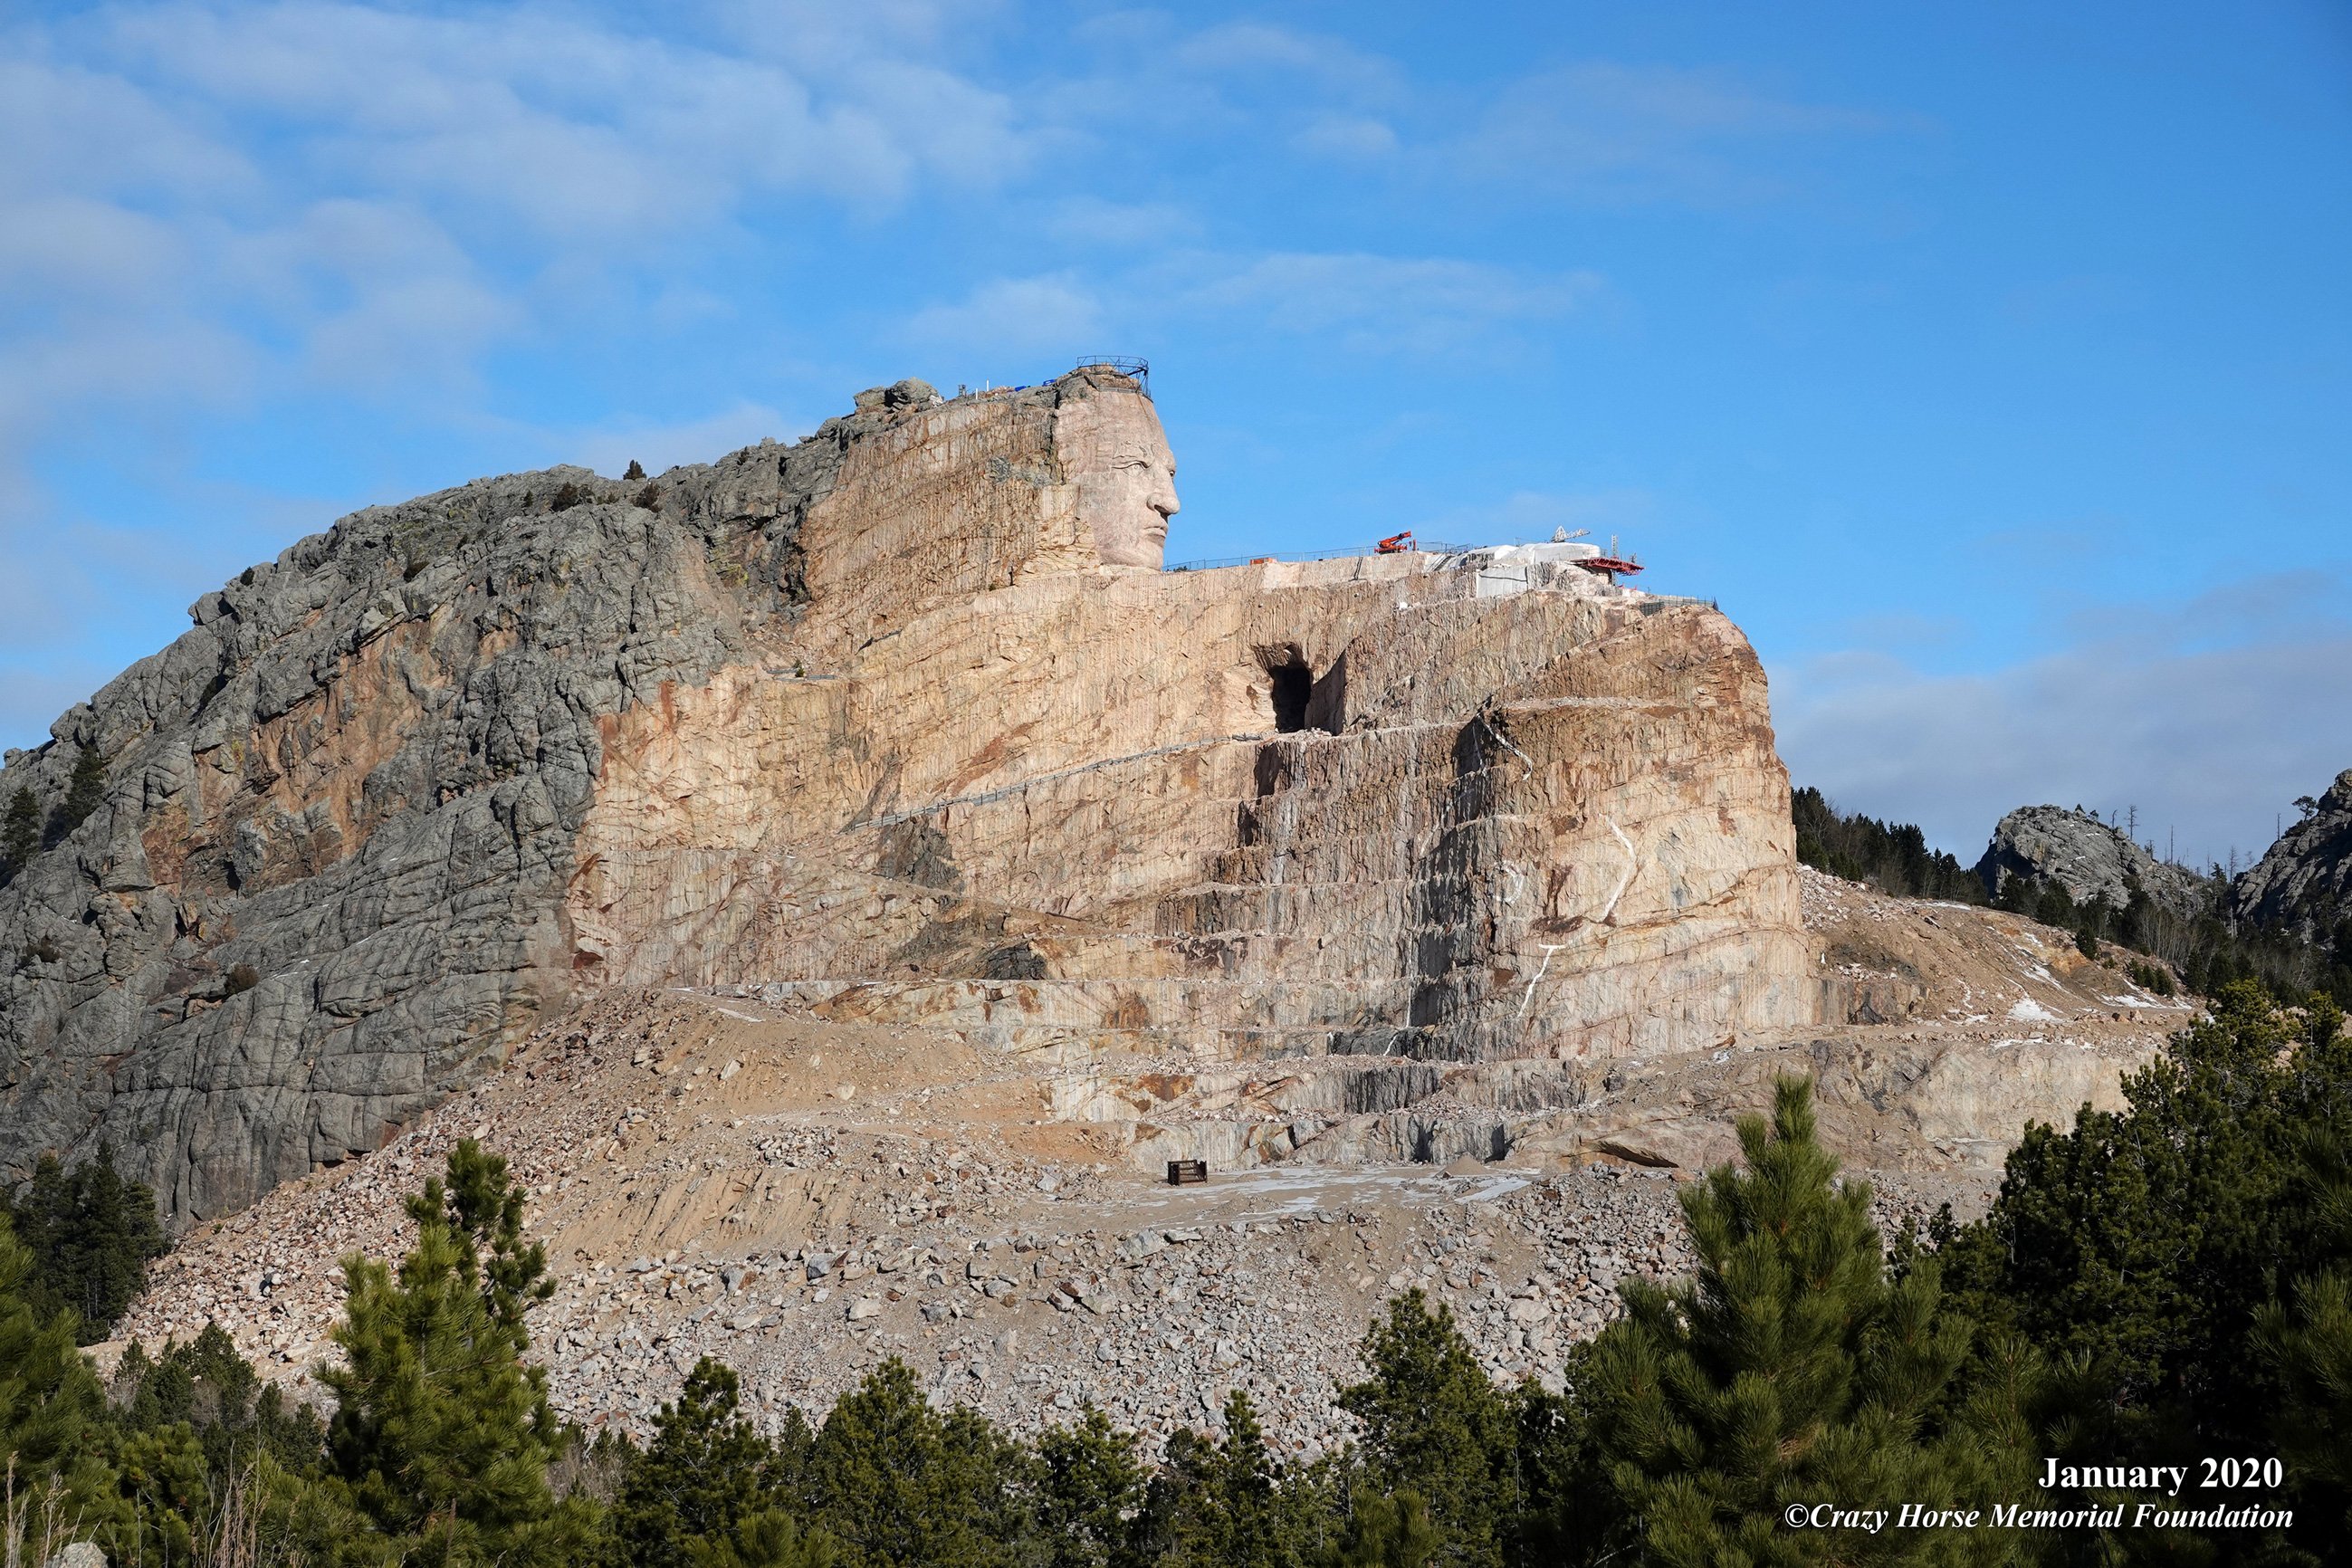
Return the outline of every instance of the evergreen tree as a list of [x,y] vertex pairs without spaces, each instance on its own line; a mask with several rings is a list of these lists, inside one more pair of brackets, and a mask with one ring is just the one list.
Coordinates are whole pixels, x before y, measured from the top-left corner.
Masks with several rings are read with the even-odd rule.
[[2275,1300],[2256,1310],[2253,1343],[2284,1394],[2272,1426],[2277,1447],[2306,1505],[2340,1522],[2336,1561],[2352,1554],[2352,1157],[2335,1130],[2322,1128],[2305,1135],[2303,1156],[2313,1253],[2293,1288],[2293,1305]]
[[1507,1543],[1524,1507],[1517,1460],[1518,1427],[1510,1398],[1496,1388],[1456,1329],[1450,1307],[1440,1304],[1433,1314],[1418,1287],[1390,1302],[1387,1321],[1376,1322],[1363,1347],[1371,1379],[1341,1392],[1339,1405],[1362,1422],[1374,1484],[1384,1493],[1411,1489],[1426,1507],[1437,1563],[1472,1568],[1501,1568]]
[[[688,1377],[675,1405],[664,1405],[656,1417],[656,1436],[645,1454],[630,1466],[614,1507],[610,1528],[623,1561],[633,1568],[688,1568],[712,1552],[750,1564],[762,1561],[761,1551],[785,1549],[776,1526],[763,1523],[747,1536],[747,1521],[776,1510],[767,1498],[779,1482],[776,1451],[737,1415],[740,1383],[734,1371],[705,1356]],[[820,1548],[816,1542],[805,1542],[786,1519],[791,1551],[803,1553]]]
[[19,785],[11,798],[4,818],[0,818],[0,882],[15,879],[42,848],[38,804],[29,786]]
[[844,1568],[909,1568],[934,1563],[983,1565],[1016,1563],[1024,1528],[1022,1506],[1027,1456],[982,1417],[965,1406],[944,1414],[930,1409],[906,1364],[893,1356],[837,1402],[809,1447],[798,1488],[809,1522],[821,1526],[838,1542]]
[[[1862,1510],[2023,1499],[2033,1469],[2022,1410],[1996,1397],[1956,1400],[1952,1379],[1969,1352],[1973,1326],[1943,1310],[1935,1259],[1922,1257],[1891,1278],[1861,1182],[1832,1185],[1837,1163],[1816,1142],[1810,1080],[1784,1076],[1776,1084],[1773,1119],[1743,1117],[1738,1130],[1747,1169],[1721,1166],[1681,1198],[1700,1264],[1695,1279],[1664,1286],[1636,1280],[1620,1288],[1630,1312],[1601,1336],[1591,1362],[1591,1428],[1628,1517],[1638,1523],[1648,1560],[1658,1563],[1926,1562],[2000,1556],[2005,1545],[1990,1531],[1787,1528],[1782,1514],[1791,1503]],[[1982,1426],[1937,1433],[1935,1416],[1957,1403]]]
[[2261,1438],[2272,1394],[2241,1364],[2254,1310],[2305,1258],[2314,1222],[2295,1185],[2292,1150],[2317,1130],[2352,1136],[2352,1042],[2341,1036],[2336,1010],[2321,998],[2296,1016],[2275,1008],[2259,984],[2238,981],[2224,988],[2210,1018],[2173,1037],[2163,1057],[2125,1082],[2125,1111],[2082,1110],[2071,1133],[2032,1125],[2009,1158],[2000,1193],[1986,1219],[1968,1227],[1936,1227],[1948,1280],[1980,1320],[2017,1326],[2055,1360],[2099,1363],[2122,1405],[2168,1408],[2188,1452]]
[[1214,1444],[1181,1431],[1169,1443],[1167,1463],[1152,1483],[1135,1535],[1144,1561],[1172,1568],[1305,1568],[1345,1543],[1329,1501],[1306,1477],[1286,1476],[1269,1451],[1247,1394],[1235,1388],[1223,1406],[1225,1435]]
[[1440,1536],[1419,1494],[1407,1489],[1391,1497],[1370,1492],[1358,1499],[1342,1536],[1323,1561],[1327,1568],[1424,1568],[1440,1548]]
[[349,1365],[323,1367],[319,1374],[341,1403],[329,1430],[328,1458],[349,1504],[373,1531],[373,1539],[336,1543],[343,1553],[380,1561],[394,1555],[417,1564],[499,1563],[503,1568],[571,1568],[589,1545],[594,1510],[583,1496],[555,1500],[547,1480],[548,1463],[565,1449],[565,1436],[549,1405],[543,1368],[523,1365],[525,1310],[551,1292],[542,1247],[520,1245],[524,1192],[508,1183],[505,1162],[467,1139],[449,1155],[447,1185],[436,1177],[406,1203],[420,1234],[396,1273],[354,1254],[343,1260],[348,1315],[332,1333]]
[[1923,830],[1915,824],[1889,824],[1858,815],[1843,816],[1817,789],[1808,786],[1791,792],[1791,816],[1800,862],[1850,880],[1870,882],[1890,894],[1981,903],[1987,895],[1980,880],[1948,854],[1928,850]]
[[80,751],[68,779],[67,792],[52,815],[45,837],[51,846],[67,837],[103,803],[107,767],[94,742]]
[[[79,1521],[94,1531],[114,1517],[114,1475],[95,1454],[105,1407],[103,1390],[76,1345],[78,1321],[69,1309],[41,1321],[23,1293],[33,1267],[32,1252],[16,1239],[5,1215],[0,1215],[0,1468],[8,1468],[17,1498],[28,1500],[24,1526],[31,1536],[45,1513]],[[18,1546],[5,1542],[9,1561],[17,1559]]]
[[77,1349],[77,1321],[69,1310],[41,1319],[26,1299],[26,1289],[34,1267],[33,1254],[16,1237],[5,1215],[0,1217],[0,1463],[13,1456],[19,1478],[37,1479],[72,1460],[78,1445],[103,1412],[103,1392]]
[[144,1184],[124,1182],[115,1168],[111,1144],[101,1144],[98,1157],[68,1173],[53,1153],[43,1154],[21,1200],[10,1207],[19,1236],[35,1256],[26,1298],[43,1319],[68,1307],[78,1314],[80,1343],[94,1343],[107,1338],[112,1325],[144,1285],[147,1262],[165,1251],[152,1191]]
[[1076,1426],[1047,1428],[1038,1438],[1039,1497],[1036,1524],[1050,1568],[1108,1568],[1119,1560],[1129,1536],[1128,1521],[1144,1501],[1149,1473],[1135,1457],[1133,1436],[1115,1433],[1103,1412],[1088,1405]]
[[110,1402],[120,1407],[115,1423],[126,1432],[153,1434],[184,1425],[194,1434],[213,1490],[224,1492],[265,1453],[280,1469],[296,1473],[314,1466],[321,1455],[324,1429],[307,1405],[289,1405],[276,1384],[264,1383],[217,1323],[208,1323],[192,1342],[169,1344],[152,1360],[135,1340],[116,1364]]

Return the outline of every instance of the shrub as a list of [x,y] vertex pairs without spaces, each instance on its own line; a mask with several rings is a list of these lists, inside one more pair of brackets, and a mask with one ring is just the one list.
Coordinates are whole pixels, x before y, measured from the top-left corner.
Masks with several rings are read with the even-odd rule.
[[625,480],[638,480],[646,479],[646,475],[639,461],[633,458],[628,465],[626,471],[623,477]]
[[583,504],[587,499],[574,483],[566,480],[556,491],[551,504],[551,510],[559,512]]
[[260,975],[257,970],[250,964],[239,963],[231,968],[225,980],[224,995],[235,995],[251,989],[259,983]]

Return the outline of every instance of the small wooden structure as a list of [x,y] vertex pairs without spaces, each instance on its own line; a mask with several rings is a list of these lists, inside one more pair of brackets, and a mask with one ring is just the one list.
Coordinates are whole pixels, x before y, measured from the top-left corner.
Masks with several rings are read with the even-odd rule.
[[1200,1161],[1171,1161],[1167,1163],[1167,1183],[1171,1185],[1205,1184],[1209,1176],[1206,1163]]

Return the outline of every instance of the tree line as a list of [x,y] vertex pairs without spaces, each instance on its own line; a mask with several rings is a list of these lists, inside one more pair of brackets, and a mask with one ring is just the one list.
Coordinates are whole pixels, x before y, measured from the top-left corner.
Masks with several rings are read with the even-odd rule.
[[[1175,1435],[1156,1466],[1097,1410],[1027,1441],[966,1407],[934,1409],[904,1363],[887,1362],[819,1418],[793,1410],[772,1436],[742,1418],[736,1373],[706,1357],[656,1417],[646,1447],[563,1423],[527,1355],[530,1309],[552,1291],[542,1248],[522,1238],[523,1194],[499,1160],[467,1142],[408,1203],[417,1237],[398,1265],[347,1258],[340,1364],[319,1373],[337,1404],[326,1424],[258,1381],[216,1327],[152,1357],[134,1345],[109,1384],[78,1352],[79,1310],[34,1276],[31,1249],[0,1237],[0,1448],[13,1467],[9,1527],[39,1556],[65,1536],[98,1542],[117,1568],[913,1568],[919,1563],[1064,1568],[1534,1568],[1534,1564],[2022,1563],[2333,1564],[2347,1561],[2352,1510],[2352,1043],[2326,997],[2288,1008],[2243,981],[2126,1085],[2126,1109],[2028,1130],[1987,1217],[1886,1238],[1869,1220],[1870,1192],[1821,1146],[1807,1080],[1780,1079],[1770,1113],[1738,1122],[1740,1154],[1679,1194],[1698,1266],[1688,1279],[1621,1286],[1627,1312],[1572,1357],[1564,1391],[1492,1384],[1445,1308],[1409,1290],[1370,1324],[1363,1380],[1339,1395],[1359,1441],[1311,1465],[1286,1464],[1265,1441],[1246,1394],[1231,1394],[1220,1432]],[[2185,1468],[2181,1493],[2105,1474],[2115,1462]],[[2205,1489],[2205,1458],[2253,1460],[2252,1481]],[[2058,1464],[2099,1468],[2095,1485],[2051,1484]],[[2227,1505],[2237,1523],[2182,1517]],[[1906,1504],[1945,1522],[1900,1524]]]
[[1979,904],[1988,901],[1982,880],[1948,853],[1931,851],[1918,825],[1884,823],[1865,816],[1841,814],[1818,788],[1804,786],[1791,792],[1791,815],[1797,836],[1797,857],[1801,863],[1848,880],[1867,883],[1889,894]]
[[[2232,983],[2255,982],[2276,994],[2326,994],[2337,1007],[2352,1007],[2352,917],[2310,942],[2285,927],[2232,929],[2222,918],[2223,882],[2210,881],[2204,902],[2191,914],[2165,906],[2134,884],[2120,910],[2099,896],[2078,905],[2061,884],[2007,878],[1995,906],[2075,933],[2078,947],[2086,956],[2098,957],[2100,942],[2109,942],[2168,966],[2189,994],[2212,997]],[[2133,980],[2165,995],[2174,992],[2171,975],[2154,964],[2134,963]]]
[[2282,996],[2324,992],[2340,1007],[2352,1008],[2352,916],[2307,941],[2288,927],[2234,929],[2222,916],[2228,883],[2215,868],[2193,912],[2169,908],[2133,884],[2121,909],[2100,897],[2080,904],[2057,882],[2010,876],[1993,897],[1975,872],[1947,853],[1930,851],[1920,826],[1842,813],[1817,789],[1807,785],[1791,792],[1791,813],[1800,863],[1895,895],[1995,906],[2074,933],[2084,956],[2098,958],[2104,941],[2156,961],[2132,964],[2131,978],[2147,988],[2169,996],[2179,988],[2210,997],[2234,982],[2255,981]]

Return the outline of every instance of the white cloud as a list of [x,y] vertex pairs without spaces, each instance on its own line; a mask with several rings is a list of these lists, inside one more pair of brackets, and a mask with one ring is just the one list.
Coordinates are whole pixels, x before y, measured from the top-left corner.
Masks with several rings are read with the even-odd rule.
[[1796,783],[1815,784],[1847,809],[1921,823],[1934,842],[1973,862],[2000,816],[2022,805],[2053,804],[2116,811],[2138,805],[2141,835],[2163,851],[2175,830],[2182,859],[2195,863],[2260,851],[2272,837],[2274,817],[2296,795],[2314,794],[2352,762],[2352,689],[2336,674],[2352,667],[2352,627],[2310,609],[2310,584],[2274,581],[2225,588],[2176,612],[2143,607],[2131,632],[2086,642],[1986,675],[1927,675],[1885,654],[1847,653],[1773,668],[1778,741]]
[[1400,258],[1364,254],[1277,253],[1244,262],[1214,258],[1186,258],[1171,265],[1171,309],[1185,315],[1222,317],[1228,325],[1322,337],[1354,352],[1444,353],[1471,345],[1508,323],[1559,320],[1584,311],[1607,298],[1607,282],[1592,271],[1539,272],[1452,258]]
[[1078,195],[1057,203],[1045,221],[1047,234],[1059,241],[1115,249],[1156,251],[1175,241],[1194,238],[1202,228],[1198,217],[1183,208],[1169,203],[1118,203],[1090,195]]
[[1327,90],[1355,97],[1387,98],[1402,91],[1402,74],[1393,63],[1333,37],[1255,22],[1234,22],[1215,26],[1185,37],[1168,55],[1172,64],[1205,74],[1230,76],[1258,71],[1309,79]]
[[1092,353],[1112,341],[1168,325],[1309,337],[1348,352],[1435,355],[1494,352],[1505,326],[1578,315],[1608,299],[1607,282],[1592,271],[1540,272],[1448,258],[1398,258],[1362,254],[1276,253],[1251,258],[1193,251],[1173,255],[1117,278],[1096,281],[1077,268],[980,283],[960,303],[928,306],[914,314],[896,335],[912,343],[1013,353]]
[[[583,303],[645,297],[647,323],[707,319],[725,308],[671,274],[788,203],[814,202],[870,218],[935,188],[985,193],[1026,172],[1041,142],[1018,123],[1013,101],[959,69],[948,41],[971,20],[958,6],[744,6],[734,42],[688,36],[707,13],[665,16],[666,37],[582,9],[529,6],[446,9],[301,0],[164,1],[0,26],[0,555],[12,569],[0,593],[0,683],[13,694],[4,723],[24,735],[24,700],[55,711],[52,671],[101,665],[171,634],[178,605],[217,579],[224,553],[269,552],[194,472],[190,439],[206,419],[324,395],[474,436],[491,425],[473,389],[490,353],[570,328]],[[173,499],[173,517],[68,516],[33,468],[113,446]],[[705,458],[763,433],[754,404],[675,430],[625,433],[644,460]]]
[[1014,354],[1073,355],[1089,352],[1105,329],[1105,312],[1094,291],[1075,272],[1066,271],[1020,279],[1000,279],[978,285],[961,304],[929,306],[917,311],[897,334],[901,340],[924,348],[959,349]]
[[1325,112],[1312,118],[1293,136],[1293,143],[1304,152],[1324,156],[1362,160],[1381,159],[1395,153],[1400,143],[1396,133],[1386,122],[1369,117]]
[[1758,92],[1725,72],[1584,62],[1531,75],[1500,93],[1466,134],[1432,143],[1432,170],[1449,177],[1499,181],[1559,195],[1611,202],[1673,200],[1706,205],[1749,202],[1779,195],[1786,188],[1781,177],[1759,169],[1754,148],[1760,140],[1877,132],[1891,124],[1885,118],[1848,109],[1792,103]]

